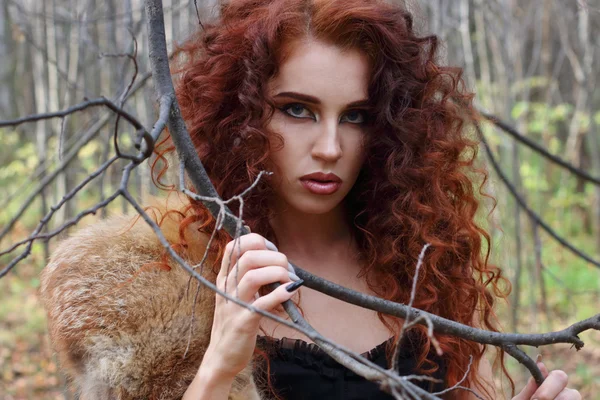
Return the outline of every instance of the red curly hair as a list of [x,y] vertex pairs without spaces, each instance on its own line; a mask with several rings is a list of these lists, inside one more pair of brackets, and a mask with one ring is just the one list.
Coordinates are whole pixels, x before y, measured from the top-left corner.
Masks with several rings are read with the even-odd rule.
[[[500,289],[503,279],[499,269],[488,264],[491,237],[475,221],[487,174],[474,166],[478,143],[468,134],[468,119],[475,115],[471,105],[473,95],[465,90],[460,69],[440,66],[436,60],[439,45],[437,36],[417,36],[410,13],[398,6],[377,0],[236,0],[222,5],[220,19],[210,24],[178,49],[184,57],[178,71],[177,92],[179,103],[193,141],[209,176],[221,197],[227,198],[240,193],[254,181],[270,156],[270,144],[278,135],[265,129],[275,107],[265,84],[278,73],[278,66],[285,57],[285,44],[294,39],[309,38],[364,52],[370,60],[372,72],[368,90],[372,110],[366,142],[367,160],[353,188],[346,198],[349,220],[362,255],[363,275],[372,290],[382,298],[401,303],[408,303],[418,256],[425,242],[431,244],[420,273],[414,306],[418,308],[461,323],[495,330],[493,307],[496,298],[507,296]],[[486,346],[451,336],[437,335],[446,366],[446,385],[451,386],[458,382],[467,370],[470,354],[474,361],[465,385],[478,383],[477,368]],[[245,200],[244,221],[254,231],[277,243],[268,221],[273,189],[265,180]],[[182,228],[193,222],[203,221],[203,229],[214,229],[214,219],[202,204],[192,201],[189,210],[191,214],[181,222]],[[421,345],[417,353],[420,370],[434,371],[438,366],[429,359],[431,343],[422,327],[417,327]],[[219,231],[212,249],[221,257],[229,236]],[[397,335],[402,320],[380,314],[380,319]],[[160,157],[174,150],[168,138],[159,148]]]

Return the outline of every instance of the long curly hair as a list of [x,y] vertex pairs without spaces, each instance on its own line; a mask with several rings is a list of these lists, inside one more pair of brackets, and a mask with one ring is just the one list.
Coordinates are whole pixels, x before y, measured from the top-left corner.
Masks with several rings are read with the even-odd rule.
[[[285,44],[297,38],[310,38],[348,49],[358,49],[368,56],[372,69],[368,92],[372,110],[369,133],[365,145],[367,158],[355,185],[346,198],[349,220],[362,255],[363,275],[371,289],[382,298],[401,303],[408,303],[418,256],[425,243],[430,243],[418,280],[414,306],[418,308],[464,324],[497,330],[493,306],[497,297],[506,297],[504,279],[499,269],[489,264],[490,236],[476,221],[476,213],[485,194],[482,188],[488,175],[474,165],[478,144],[469,130],[469,119],[476,116],[471,104],[473,95],[466,90],[459,69],[440,65],[437,59],[439,44],[437,36],[420,36],[414,31],[412,15],[400,6],[379,0],[233,0],[221,5],[220,19],[210,23],[204,21],[203,29],[177,49],[183,56],[178,66],[176,90],[182,113],[201,160],[220,196],[227,198],[240,193],[252,184],[269,159],[271,143],[282,139],[266,128],[275,106],[266,86],[285,57]],[[474,358],[465,384],[478,383],[477,368],[486,347],[464,339],[443,335],[436,335],[446,364],[446,386],[453,386],[468,370],[470,354]],[[278,242],[268,222],[271,213],[270,202],[274,192],[268,181],[264,181],[245,198],[243,219],[252,231]],[[421,371],[435,371],[439,366],[430,358],[432,345],[423,327],[415,327],[420,338],[417,359]],[[202,220],[202,229],[214,229],[215,221],[201,203],[191,201],[188,216],[181,221],[182,227]],[[394,334],[398,334],[403,320],[380,314],[380,318]],[[228,235],[219,231],[211,249],[221,258]],[[157,149],[161,158],[174,150],[168,137]],[[166,167],[154,164],[155,176],[160,177]]]

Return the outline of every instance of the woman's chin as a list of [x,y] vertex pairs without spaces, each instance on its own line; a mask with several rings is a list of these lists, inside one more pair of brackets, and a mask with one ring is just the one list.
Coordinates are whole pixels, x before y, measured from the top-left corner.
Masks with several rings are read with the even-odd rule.
[[[310,215],[321,215],[326,214],[330,212],[340,205],[341,201],[337,199],[331,198],[327,199],[326,196],[318,196],[317,198],[313,198],[295,199],[295,201],[289,202],[287,203],[298,212]],[[309,197],[315,197],[314,195]]]

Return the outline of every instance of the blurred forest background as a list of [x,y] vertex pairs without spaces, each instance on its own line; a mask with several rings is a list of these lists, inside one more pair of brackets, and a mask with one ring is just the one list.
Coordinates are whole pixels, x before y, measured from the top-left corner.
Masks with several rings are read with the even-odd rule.
[[[499,304],[498,314],[505,331],[538,332],[560,329],[596,313],[600,290],[600,155],[600,91],[593,90],[600,79],[600,0],[410,0],[407,6],[416,13],[416,24],[422,34],[435,33],[443,40],[443,62],[464,68],[466,84],[476,93],[476,106],[516,129],[525,139],[520,140],[488,122],[482,129],[502,172],[525,203],[520,205],[494,169],[482,147],[479,160],[491,172],[487,190],[499,201],[490,218],[482,212],[482,223],[493,233],[492,261],[501,266],[514,285],[509,304]],[[142,0],[0,0],[0,121],[67,108],[88,99],[102,97],[125,102],[123,107],[150,128],[156,119],[157,108],[148,65],[146,27]],[[28,236],[48,210],[113,154],[112,133],[116,116],[97,106],[62,118],[0,128],[0,252]],[[47,339],[44,315],[37,298],[40,274],[54,241],[34,243],[32,254],[0,280],[0,399],[71,399]],[[600,335],[596,332],[581,335],[587,345],[578,353],[564,344],[526,351],[543,354],[547,365],[569,372],[572,385],[587,399],[600,399]],[[199,27],[197,14],[204,22],[219,12],[213,0],[197,0],[198,14],[193,0],[164,0],[168,44],[174,46]],[[51,231],[112,192],[119,184],[123,163],[116,163],[57,212],[48,227]],[[141,201],[159,193],[151,181],[148,163],[136,169],[132,191]],[[527,139],[581,171],[576,175],[523,144]],[[89,224],[97,218],[116,212],[133,212],[119,199],[97,215],[85,218],[80,224]],[[132,145],[133,133],[126,124],[120,124],[119,143],[125,148]],[[512,359],[508,365],[520,387],[529,376]],[[137,78],[127,97],[122,98],[135,70],[133,60],[134,36],[137,42]],[[20,253],[19,249],[0,257],[0,271]],[[564,247],[564,243],[582,252],[584,257]]]

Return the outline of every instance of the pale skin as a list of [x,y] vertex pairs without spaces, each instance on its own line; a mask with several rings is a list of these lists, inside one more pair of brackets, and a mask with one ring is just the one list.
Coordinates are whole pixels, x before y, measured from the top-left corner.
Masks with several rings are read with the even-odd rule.
[[[279,74],[269,82],[269,89],[274,96],[278,107],[268,127],[284,138],[284,147],[276,149],[271,157],[276,191],[275,206],[276,215],[270,223],[278,239],[278,251],[271,250],[263,236],[253,233],[240,238],[241,252],[232,251],[232,242],[227,245],[226,254],[231,254],[231,261],[224,257],[217,283],[218,287],[235,295],[236,285],[240,299],[266,311],[278,313],[282,316],[280,304],[301,292],[301,306],[308,322],[326,337],[358,353],[368,351],[389,338],[391,333],[379,320],[376,313],[341,301],[304,287],[290,293],[285,289],[293,280],[287,269],[288,259],[315,274],[352,289],[372,294],[363,279],[356,277],[361,268],[357,258],[358,250],[350,235],[350,228],[345,222],[342,201],[355,182],[365,157],[362,145],[365,129],[362,123],[366,115],[360,103],[368,98],[369,63],[365,55],[356,50],[342,50],[332,45],[309,39],[290,43],[291,54],[280,66]],[[184,399],[227,399],[234,377],[248,365],[261,330],[276,338],[286,337],[311,341],[298,332],[249,311],[217,296],[211,341],[197,375],[185,394]],[[540,367],[547,378],[539,388],[532,379],[513,400],[577,400],[582,398],[577,391],[567,388],[568,376],[561,370],[549,372],[541,362]],[[341,187],[335,193],[324,195],[310,192],[300,182],[299,177],[315,172],[334,173],[342,179]],[[491,365],[483,359],[478,370],[489,393],[493,393]],[[260,286],[279,281],[281,286],[267,295],[255,298]],[[237,283],[233,272],[227,275],[228,266],[237,261],[239,270]]]

